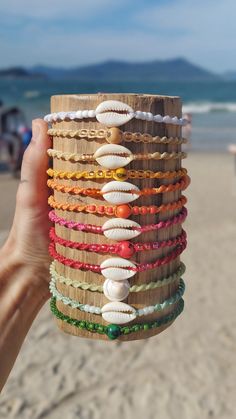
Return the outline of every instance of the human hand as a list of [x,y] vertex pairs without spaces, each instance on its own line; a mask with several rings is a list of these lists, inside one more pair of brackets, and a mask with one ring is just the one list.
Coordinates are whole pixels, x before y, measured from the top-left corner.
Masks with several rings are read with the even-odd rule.
[[47,201],[48,197],[47,178],[46,172],[48,165],[48,159],[46,151],[50,146],[50,140],[47,134],[47,125],[43,120],[37,119],[32,122],[32,139],[24,154],[23,159],[21,173],[21,180],[18,189],[16,199],[16,208],[12,227],[8,238],[1,251],[2,259],[5,264],[6,270],[11,269],[12,265],[23,271],[27,277],[38,290],[44,294],[45,298],[49,297],[48,285],[49,277],[49,268],[50,258],[48,254],[49,234],[50,223],[48,217],[48,205]]

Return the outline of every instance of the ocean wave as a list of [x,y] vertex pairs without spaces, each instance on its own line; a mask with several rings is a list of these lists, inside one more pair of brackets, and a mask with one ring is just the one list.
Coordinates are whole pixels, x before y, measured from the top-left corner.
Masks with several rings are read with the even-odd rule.
[[183,113],[201,113],[220,112],[236,112],[236,103],[234,102],[188,102],[190,103],[186,103],[183,107]]
[[31,90],[33,91],[25,91],[24,93],[24,97],[28,99],[35,98],[39,97],[40,96],[40,92],[36,90]]

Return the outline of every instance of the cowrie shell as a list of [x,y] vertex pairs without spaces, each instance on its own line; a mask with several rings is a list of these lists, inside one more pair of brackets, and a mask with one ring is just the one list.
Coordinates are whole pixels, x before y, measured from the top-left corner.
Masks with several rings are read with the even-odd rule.
[[109,127],[116,127],[124,124],[131,120],[134,116],[134,110],[128,105],[120,101],[112,100],[108,100],[99,104],[96,109],[95,112],[96,117],[99,122]]
[[120,280],[127,279],[135,275],[136,272],[126,268],[135,268],[135,265],[130,261],[123,258],[115,257],[113,258],[109,258],[102,262],[100,266],[102,275],[106,278],[119,281]]
[[133,159],[131,151],[125,147],[120,145],[112,144],[106,144],[97,149],[94,155],[95,160],[102,166],[109,169],[114,169],[118,168],[123,167],[130,163]]
[[110,203],[116,205],[123,204],[131,202],[135,200],[139,197],[139,194],[134,192],[131,193],[130,191],[135,191],[140,192],[139,188],[137,186],[130,183],[129,182],[111,181],[106,184],[102,187],[101,191],[105,200]]
[[127,240],[129,240],[140,235],[142,231],[135,230],[131,228],[142,228],[139,224],[134,221],[128,219],[118,218],[113,218],[108,220],[103,224],[103,225],[102,229],[105,236],[110,239],[118,241]]
[[131,306],[125,303],[119,302],[112,302],[104,305],[101,310],[103,319],[108,322],[110,323],[119,324],[123,324],[131,321],[135,319],[136,317],[136,310]]
[[110,279],[106,279],[103,285],[103,292],[107,299],[111,301],[121,301],[125,299],[128,296],[130,287],[128,280],[116,281]]

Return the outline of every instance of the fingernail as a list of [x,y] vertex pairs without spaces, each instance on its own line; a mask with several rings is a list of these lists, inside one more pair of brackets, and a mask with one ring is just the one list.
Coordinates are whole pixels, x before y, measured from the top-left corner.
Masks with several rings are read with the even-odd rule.
[[31,142],[37,141],[38,137],[39,139],[41,129],[40,125],[37,121],[33,120],[32,123],[32,137]]

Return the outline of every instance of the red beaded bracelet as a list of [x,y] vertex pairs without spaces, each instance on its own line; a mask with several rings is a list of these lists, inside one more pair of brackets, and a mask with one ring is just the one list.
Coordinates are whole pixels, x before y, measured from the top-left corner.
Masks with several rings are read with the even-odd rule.
[[65,202],[56,202],[54,196],[50,196],[48,200],[49,205],[53,208],[62,210],[82,212],[104,215],[104,214],[118,217],[123,218],[127,218],[131,215],[139,215],[156,214],[161,212],[172,211],[183,207],[187,203],[187,198],[183,195],[181,195],[180,200],[158,206],[153,205],[149,206],[132,206],[128,204],[124,204],[115,206],[100,205],[92,204],[73,204]]
[[[136,272],[140,272],[157,268],[166,264],[172,261],[178,257],[182,253],[186,247],[187,242],[186,240],[181,244],[177,245],[176,249],[172,251],[167,255],[163,257],[159,258],[154,262],[146,263],[139,263],[133,262],[137,266],[133,267],[128,266],[124,269],[127,269]],[[101,269],[100,265],[97,265],[78,261],[72,260],[74,259],[67,258],[57,252],[55,247],[55,243],[51,242],[49,246],[49,252],[52,257],[61,263],[74,269],[84,270],[88,270],[97,273],[101,273]]]
[[92,243],[92,244],[76,242],[61,238],[55,233],[55,228],[51,227],[49,235],[51,240],[56,243],[61,245],[67,247],[83,251],[85,251],[116,254],[124,258],[128,258],[132,257],[135,252],[143,251],[156,250],[161,248],[173,246],[184,243],[187,237],[186,233],[183,229],[181,234],[174,238],[162,241],[142,243],[143,242],[134,243],[127,241],[122,241],[118,243],[114,244],[100,244]]

